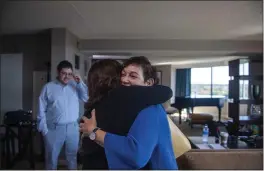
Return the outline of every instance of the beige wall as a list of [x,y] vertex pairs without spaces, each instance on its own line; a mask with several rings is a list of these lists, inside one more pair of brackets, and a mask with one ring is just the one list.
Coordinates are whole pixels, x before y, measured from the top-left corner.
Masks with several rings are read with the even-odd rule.
[[[174,101],[175,87],[174,81],[175,79],[175,74],[176,73],[172,72],[172,65],[159,65],[161,66],[156,66],[157,70],[157,71],[161,71],[162,73],[162,78],[161,82],[163,86],[164,85],[167,86],[171,88],[173,92],[173,97],[171,99],[171,103],[175,102]],[[174,75],[174,79],[173,77]]]
[[162,73],[162,79],[161,81],[162,85],[169,86],[170,88],[171,84],[171,65],[160,65],[162,66],[158,66],[156,67],[157,71],[161,71]]

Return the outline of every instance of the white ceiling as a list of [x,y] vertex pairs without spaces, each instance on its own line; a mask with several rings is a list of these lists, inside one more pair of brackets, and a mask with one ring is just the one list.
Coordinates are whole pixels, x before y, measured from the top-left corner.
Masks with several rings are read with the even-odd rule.
[[[81,39],[165,39],[194,40],[262,40],[262,1],[110,1],[27,1],[23,2],[17,1],[9,1],[4,8],[1,23],[1,29],[3,34],[12,34],[34,32],[49,28],[66,28]],[[224,60],[229,58],[223,56],[237,52],[235,51],[192,51],[193,50],[183,51],[178,50],[170,51],[126,51],[125,53],[136,55],[145,55],[151,58],[154,63],[179,62],[193,61],[196,57],[208,61],[208,57],[214,56],[213,60]]]
[[76,1],[27,1],[23,2],[17,1],[8,2],[3,12],[2,27],[3,33],[11,33],[35,31],[47,28],[64,27],[68,29],[82,39],[97,39],[101,38],[118,39],[133,39],[138,38],[145,39],[233,39],[237,38],[244,39],[259,39],[262,32],[262,1],[122,1]]

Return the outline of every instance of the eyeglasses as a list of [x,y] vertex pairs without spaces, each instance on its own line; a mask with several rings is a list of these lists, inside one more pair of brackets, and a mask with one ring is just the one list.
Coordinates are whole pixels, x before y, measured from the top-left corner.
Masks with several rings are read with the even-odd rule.
[[69,76],[69,77],[73,76],[73,73],[71,73],[61,72],[60,74],[64,76]]

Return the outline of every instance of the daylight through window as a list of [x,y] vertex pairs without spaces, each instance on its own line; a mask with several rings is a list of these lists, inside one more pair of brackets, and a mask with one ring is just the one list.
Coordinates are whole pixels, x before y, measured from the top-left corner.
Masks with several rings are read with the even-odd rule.
[[228,66],[217,66],[217,67],[197,68],[192,68],[191,71],[191,97],[195,97],[199,98],[206,97],[227,97],[228,93],[228,83],[229,81]]

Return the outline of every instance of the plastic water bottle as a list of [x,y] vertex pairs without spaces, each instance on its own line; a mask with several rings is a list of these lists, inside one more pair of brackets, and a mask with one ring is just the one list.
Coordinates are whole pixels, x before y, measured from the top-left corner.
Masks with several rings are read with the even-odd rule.
[[203,143],[208,143],[209,129],[207,125],[205,125],[203,129],[202,139]]

